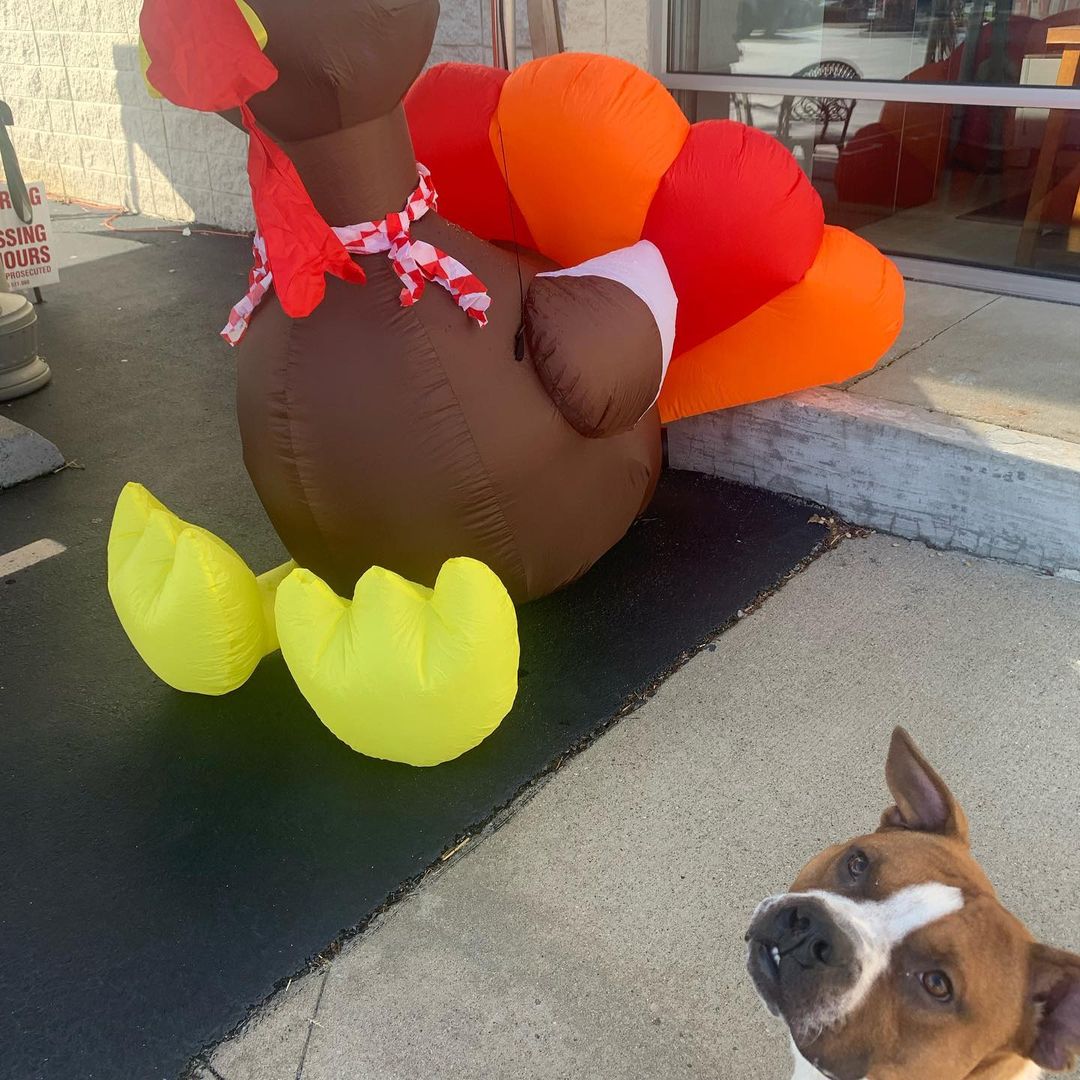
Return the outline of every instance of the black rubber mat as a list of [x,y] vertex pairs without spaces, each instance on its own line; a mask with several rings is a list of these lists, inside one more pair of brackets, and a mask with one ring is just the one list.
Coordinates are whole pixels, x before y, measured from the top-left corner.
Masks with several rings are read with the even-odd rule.
[[241,241],[151,236],[140,249],[67,271],[40,314],[55,385],[5,411],[54,439],[80,467],[0,494],[0,553],[47,536],[69,550],[0,584],[0,1000],[0,1076],[20,1079],[172,1078],[202,1046],[221,1038],[279,981],[368,914],[555,759],[603,724],[816,547],[824,531],[800,504],[686,473],[667,473],[648,516],[577,587],[521,610],[522,682],[518,704],[499,730],[476,750],[445,766],[426,771],[365,759],[338,742],[312,714],[277,656],[267,659],[245,687],[222,700],[183,696],[157,683],[133,653],[111,612],[105,589],[104,553],[111,506],[124,480],[141,479],[178,513],[219,532],[260,571],[282,556],[243,472],[233,423],[231,358],[214,333],[245,279],[246,247]]

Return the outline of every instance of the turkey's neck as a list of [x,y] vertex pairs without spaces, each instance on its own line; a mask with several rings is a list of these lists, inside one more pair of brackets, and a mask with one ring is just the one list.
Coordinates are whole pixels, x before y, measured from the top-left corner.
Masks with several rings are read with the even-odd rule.
[[414,151],[403,107],[399,104],[391,114],[325,136],[280,144],[295,166],[317,210],[333,226],[343,226],[380,219],[403,208],[418,181]]

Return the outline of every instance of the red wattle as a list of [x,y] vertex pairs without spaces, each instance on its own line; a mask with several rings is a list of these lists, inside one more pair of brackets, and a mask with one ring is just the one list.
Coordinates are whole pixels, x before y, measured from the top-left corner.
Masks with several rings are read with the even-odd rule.
[[243,104],[241,114],[249,135],[248,170],[256,221],[266,244],[268,261],[273,277],[275,291],[285,313],[294,318],[306,317],[319,305],[325,293],[325,273],[362,285],[367,280],[362,269],[355,263],[323,217],[316,210],[294,166],[287,156],[258,126],[249,108]]

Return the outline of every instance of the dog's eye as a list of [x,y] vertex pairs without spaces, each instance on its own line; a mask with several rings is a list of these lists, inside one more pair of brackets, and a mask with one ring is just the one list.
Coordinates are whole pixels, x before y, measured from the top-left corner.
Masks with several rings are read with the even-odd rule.
[[919,977],[923,989],[938,1002],[947,1003],[953,999],[953,987],[951,981],[943,971],[936,970],[922,973]]
[[865,852],[859,850],[850,855],[847,861],[847,869],[849,874],[853,880],[859,880],[864,876],[869,868],[870,861]]

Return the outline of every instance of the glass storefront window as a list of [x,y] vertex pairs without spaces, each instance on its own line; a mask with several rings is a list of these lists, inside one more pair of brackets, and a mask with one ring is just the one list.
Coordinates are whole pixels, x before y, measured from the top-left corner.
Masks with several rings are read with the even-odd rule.
[[850,79],[1000,86],[1045,86],[1057,84],[1061,48],[1046,43],[1049,30],[1080,26],[1079,0],[770,0],[670,0],[668,70],[680,73]]
[[1044,109],[905,102],[728,92],[699,92],[681,95],[692,119],[728,118],[742,121],[776,136],[792,151],[821,195],[829,222],[851,228],[890,254],[949,260],[1008,270],[1020,269],[1067,277],[1080,277],[1080,215],[1076,214],[1080,178],[1080,111],[1057,114],[1060,129],[1048,151],[1047,136],[1054,112]]

